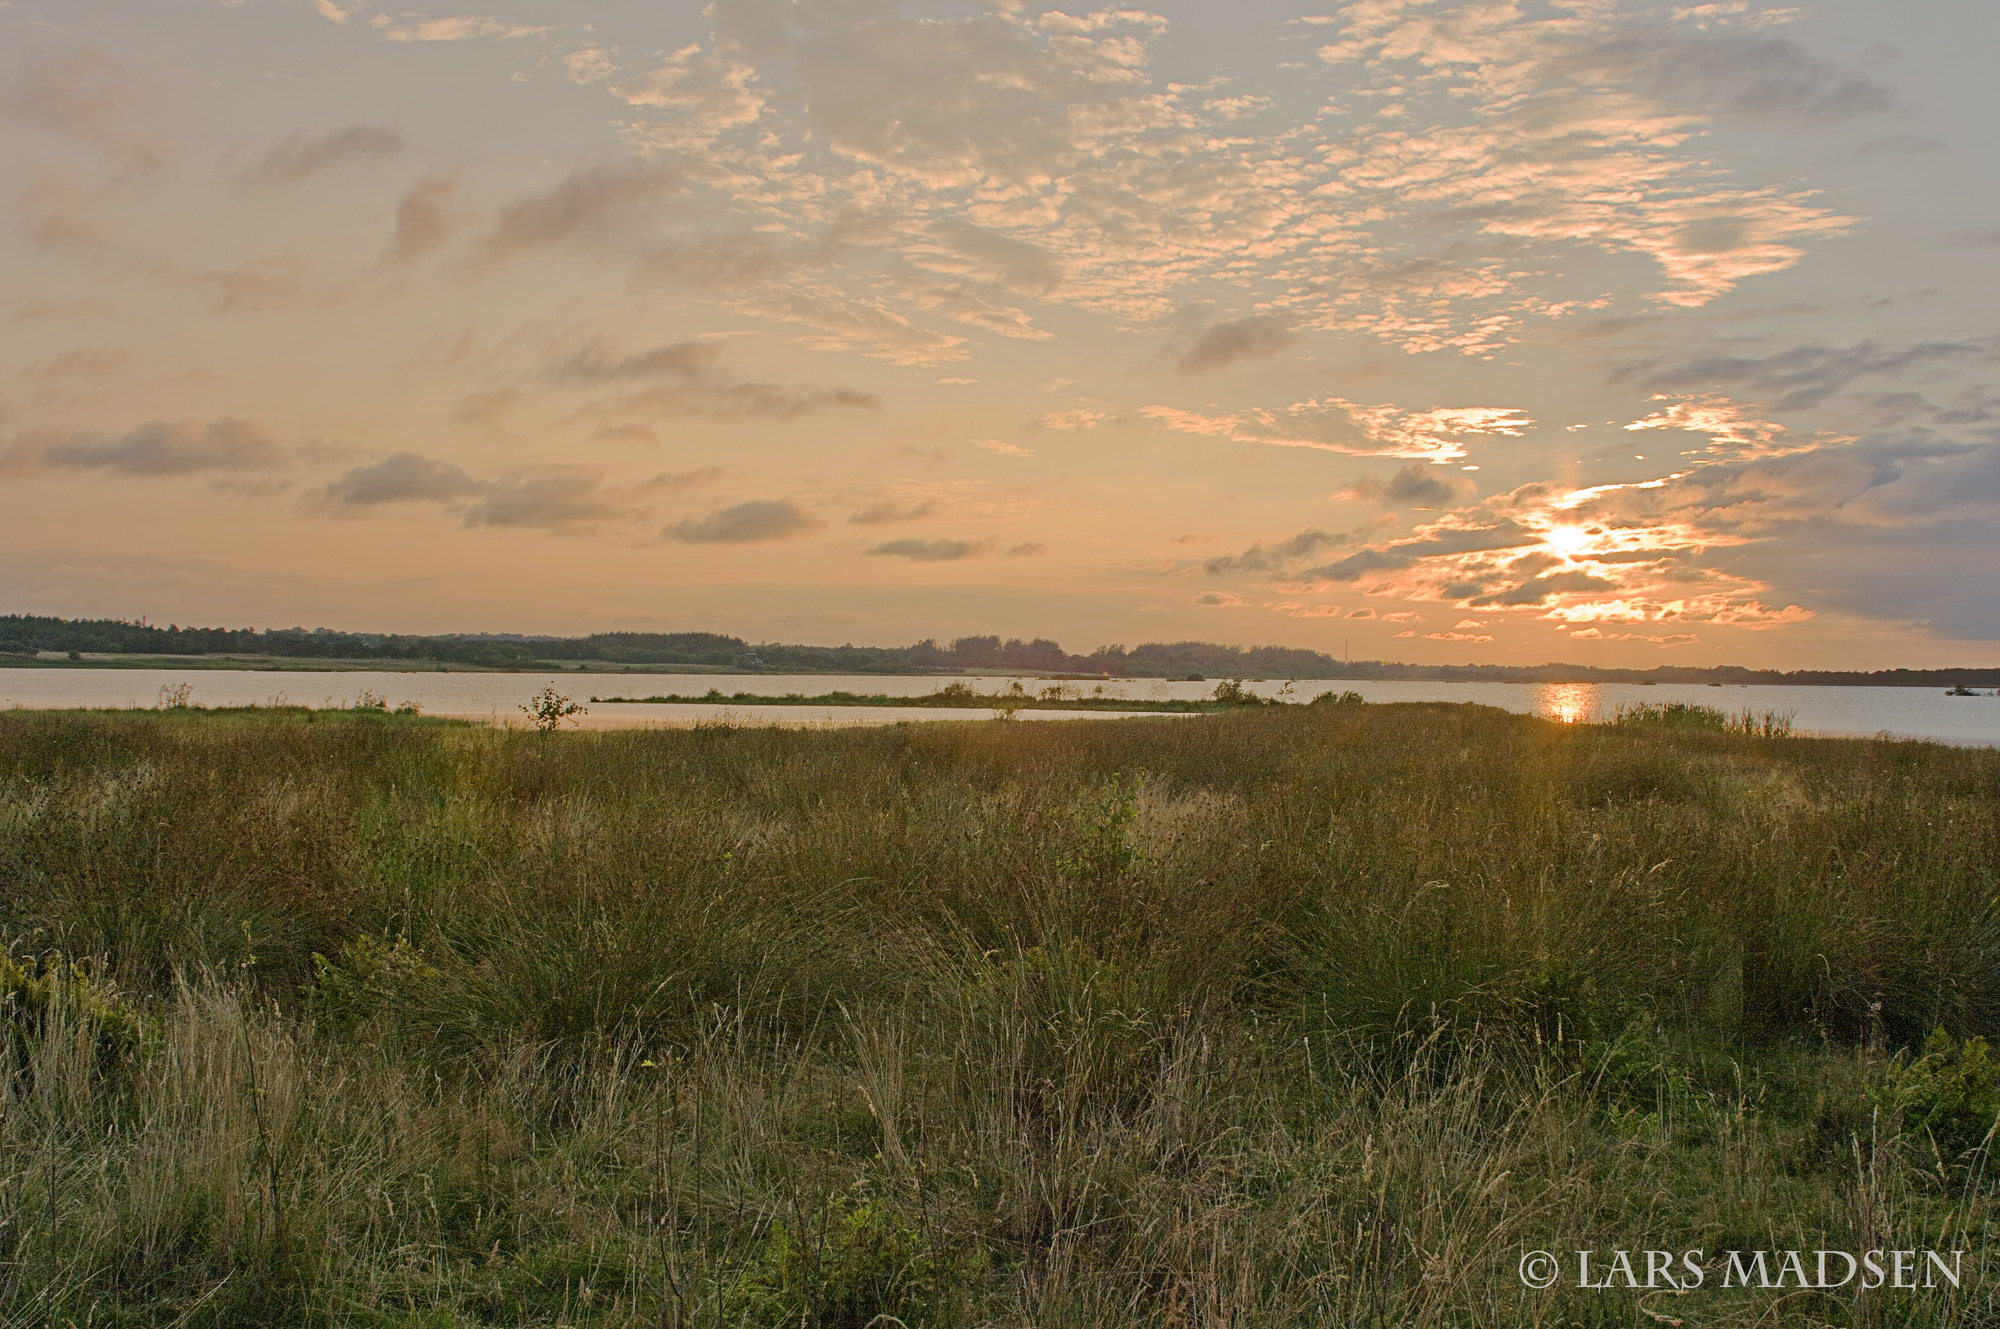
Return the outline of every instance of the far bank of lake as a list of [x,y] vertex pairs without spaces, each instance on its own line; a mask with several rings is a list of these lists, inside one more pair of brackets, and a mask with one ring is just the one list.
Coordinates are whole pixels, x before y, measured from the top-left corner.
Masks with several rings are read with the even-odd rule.
[[[1948,696],[1943,688],[1651,684],[1531,683],[1265,679],[1243,681],[1244,692],[1275,700],[1307,702],[1324,692],[1356,691],[1369,703],[1424,701],[1470,702],[1574,723],[1607,718],[1623,706],[1685,702],[1726,710],[1789,715],[1798,732],[1914,738],[1969,745],[2000,745],[2000,696]],[[334,708],[377,697],[391,706],[413,704],[424,712],[501,723],[523,723],[519,706],[547,685],[582,701],[592,695],[636,694],[639,689],[594,670],[539,673],[233,670],[209,668],[0,670],[0,707],[150,709],[185,686],[187,702],[196,706],[299,705]],[[917,720],[984,720],[996,713],[990,706],[755,705],[728,701],[730,694],[747,690],[743,674],[675,674],[671,688],[644,687],[644,696],[666,691],[700,701],[671,703],[611,702],[592,705],[586,721],[592,728],[707,723],[851,725]],[[1163,713],[1214,697],[1217,680],[1108,679],[1096,682],[992,676],[760,675],[753,684],[758,696],[852,694],[924,698],[955,682],[981,695],[1004,694],[1017,682],[1033,697],[1059,685],[1075,696],[1158,703]],[[1116,719],[1136,712],[1040,709],[1030,700],[1017,719]],[[712,688],[723,700],[704,698]]]

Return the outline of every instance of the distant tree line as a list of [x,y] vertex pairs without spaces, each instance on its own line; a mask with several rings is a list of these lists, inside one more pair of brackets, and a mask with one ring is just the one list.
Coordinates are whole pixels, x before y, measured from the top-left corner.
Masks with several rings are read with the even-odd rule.
[[323,628],[235,629],[12,615],[0,616],[0,655],[52,652],[201,656],[242,655],[309,659],[430,661],[493,668],[530,668],[546,663],[594,661],[632,665],[674,664],[769,673],[893,674],[993,669],[1119,677],[1267,678],[1500,682],[1571,682],[2000,687],[2000,669],[1879,670],[1875,671],[1755,670],[1736,666],[1615,669],[1556,663],[1540,665],[1424,665],[1377,661],[1343,661],[1319,651],[1272,646],[1242,647],[1195,641],[1102,646],[1088,655],[1069,654],[1055,640],[968,636],[942,646],[930,638],[906,647],[822,646],[750,642],[721,634],[612,632],[571,638],[509,634],[406,635],[338,632]]

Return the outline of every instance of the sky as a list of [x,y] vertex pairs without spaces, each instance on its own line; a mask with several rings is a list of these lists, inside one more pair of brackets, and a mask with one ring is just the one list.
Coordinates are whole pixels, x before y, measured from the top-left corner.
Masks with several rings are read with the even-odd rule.
[[0,0],[0,612],[397,632],[717,631],[760,640],[890,645],[979,634],[1055,638],[1070,650],[1181,639],[1310,647],[1362,660],[1821,668],[2000,664],[2000,79],[2000,7],[1980,0],[1800,4],[1186,0],[1128,8],[936,0],[472,0],[421,11],[364,0]]

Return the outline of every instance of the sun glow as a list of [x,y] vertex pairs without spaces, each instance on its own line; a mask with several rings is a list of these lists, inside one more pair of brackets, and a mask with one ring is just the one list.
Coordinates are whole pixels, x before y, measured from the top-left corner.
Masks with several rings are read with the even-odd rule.
[[1591,544],[1594,537],[1586,528],[1575,526],[1556,526],[1544,533],[1543,542],[1550,552],[1566,557],[1570,557],[1582,552]]

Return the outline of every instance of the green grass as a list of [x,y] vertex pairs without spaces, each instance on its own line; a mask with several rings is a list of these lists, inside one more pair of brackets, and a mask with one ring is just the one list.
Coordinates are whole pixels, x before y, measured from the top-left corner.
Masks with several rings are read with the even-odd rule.
[[[26,1325],[1550,1325],[1968,1325],[2000,1319],[1984,1256],[1996,1217],[1986,1153],[2000,1086],[1985,1040],[2000,1034],[2000,752],[1652,720],[1575,727],[1473,706],[1342,704],[1096,725],[930,724],[844,730],[509,732],[369,711],[0,712],[0,1011],[0,1323]],[[1529,1249],[1966,1249],[1965,1288],[1869,1294],[1707,1288],[1689,1295],[1520,1287],[1515,1268]]]

